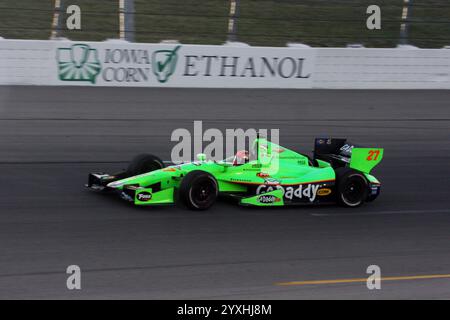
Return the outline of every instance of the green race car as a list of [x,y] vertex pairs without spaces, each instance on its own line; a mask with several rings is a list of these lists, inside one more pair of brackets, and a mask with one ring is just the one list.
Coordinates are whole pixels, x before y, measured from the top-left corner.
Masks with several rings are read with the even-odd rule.
[[380,182],[369,173],[383,158],[383,148],[362,148],[349,143],[346,139],[316,138],[313,158],[269,142],[259,137],[254,143],[253,153],[244,150],[239,152],[233,157],[220,161],[207,160],[204,154],[197,155],[198,161],[167,166],[156,156],[145,154],[137,156],[130,164],[127,170],[113,175],[102,173],[90,173],[87,188],[99,191],[116,191],[123,199],[138,205],[158,205],[179,203],[190,209],[203,210],[212,206],[220,194],[236,198],[240,205],[253,206],[278,206],[304,204],[319,204],[335,202],[348,207],[356,207],[368,201],[372,201],[380,194]]

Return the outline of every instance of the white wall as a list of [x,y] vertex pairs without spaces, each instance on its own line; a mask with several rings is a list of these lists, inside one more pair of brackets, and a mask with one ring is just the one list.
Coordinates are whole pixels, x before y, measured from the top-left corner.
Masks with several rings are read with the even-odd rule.
[[267,47],[183,45],[177,48],[177,44],[134,44],[118,41],[102,42],[37,41],[29,40],[0,40],[0,85],[64,85],[109,86],[176,87],[259,88],[357,88],[380,89],[450,89],[450,49],[377,49],[355,48],[314,48],[292,47],[275,48]]
[[51,59],[54,49],[53,44],[49,41],[26,41],[0,40],[0,84],[30,84],[43,85],[48,84],[50,73],[49,71],[52,67],[54,60]]
[[450,49],[385,49],[355,48],[322,48],[317,51],[313,82],[313,88],[340,88],[399,89],[450,89]]

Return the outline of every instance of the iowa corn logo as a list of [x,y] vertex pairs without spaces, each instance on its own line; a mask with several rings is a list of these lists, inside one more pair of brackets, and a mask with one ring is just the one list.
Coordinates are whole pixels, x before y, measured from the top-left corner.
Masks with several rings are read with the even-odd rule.
[[57,48],[58,73],[59,79],[63,81],[86,81],[95,84],[97,77],[101,70],[101,65],[98,56],[97,50],[89,47],[91,46],[84,44],[75,44],[68,48]]
[[171,75],[174,73],[176,66],[178,58],[177,52],[181,47],[180,45],[171,50],[159,50],[154,52],[152,56],[153,72],[160,83],[164,83],[168,81]]

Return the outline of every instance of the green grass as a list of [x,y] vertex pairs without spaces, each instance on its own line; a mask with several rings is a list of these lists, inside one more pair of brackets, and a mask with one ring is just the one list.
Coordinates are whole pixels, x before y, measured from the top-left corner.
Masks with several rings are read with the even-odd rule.
[[[343,0],[339,1],[323,0],[240,0],[240,14],[237,26],[238,40],[254,45],[269,46],[283,46],[288,42],[300,42],[315,46],[344,46],[350,43],[361,43],[369,47],[392,47],[397,45],[398,41],[403,0]],[[136,13],[135,18],[136,31],[135,38],[137,42],[158,42],[165,39],[176,39],[184,43],[209,44],[220,44],[226,42],[229,6],[229,0],[135,0]],[[1,0],[0,5],[0,35],[7,38],[49,39],[52,18],[53,0]],[[414,0],[414,6],[410,17],[413,21],[410,28],[410,43],[422,47],[438,48],[450,44],[450,2],[446,0]],[[60,35],[75,40],[104,40],[110,38],[119,38],[118,0],[62,0],[66,4],[78,4],[82,11],[82,31],[62,31]],[[370,31],[366,27],[366,7],[371,4],[380,5],[382,12],[382,29]]]
[[10,0],[2,0],[0,3],[0,36],[5,38],[22,39],[49,39],[52,20],[49,10],[52,10],[52,0],[18,0],[14,1]]
[[175,39],[179,40],[183,43],[194,43],[221,44],[226,41],[226,32],[228,20],[227,15],[229,11],[227,1],[221,0],[186,0],[180,1],[166,0],[135,0],[135,8],[137,13],[135,18],[136,24],[136,41],[143,42],[151,42],[160,41],[164,39]]

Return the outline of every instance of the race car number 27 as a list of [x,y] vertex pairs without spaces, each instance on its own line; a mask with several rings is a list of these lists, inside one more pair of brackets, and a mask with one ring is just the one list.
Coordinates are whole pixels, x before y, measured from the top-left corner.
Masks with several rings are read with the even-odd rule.
[[380,151],[378,150],[369,150],[367,160],[370,161],[376,161],[380,153]]

